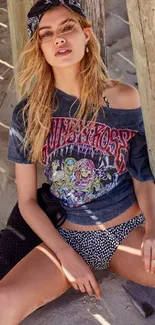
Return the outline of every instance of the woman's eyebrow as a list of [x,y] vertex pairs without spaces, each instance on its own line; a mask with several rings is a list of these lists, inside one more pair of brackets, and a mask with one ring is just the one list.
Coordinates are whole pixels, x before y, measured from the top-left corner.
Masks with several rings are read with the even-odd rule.
[[[66,19],[60,23],[59,26],[61,26],[68,22],[77,22],[73,19]],[[39,28],[39,31],[45,29],[49,29],[53,26],[51,26],[47,25],[49,26],[44,26]]]

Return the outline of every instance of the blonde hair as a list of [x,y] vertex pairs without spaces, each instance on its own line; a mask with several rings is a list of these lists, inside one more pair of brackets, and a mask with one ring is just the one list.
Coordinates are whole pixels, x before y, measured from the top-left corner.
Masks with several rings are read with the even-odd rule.
[[[51,116],[54,111],[55,95],[55,84],[54,75],[50,66],[47,62],[41,50],[38,33],[37,31],[28,42],[22,52],[19,59],[19,64],[20,70],[18,78],[19,88],[21,98],[27,98],[27,102],[23,110],[23,119],[25,116],[25,112],[27,117],[26,124],[27,125],[23,144],[25,149],[29,146],[30,148],[29,157],[28,157],[31,162],[42,162],[42,149],[51,127]],[[92,110],[92,120],[95,121],[99,110],[103,105],[103,93],[105,89],[111,87],[120,81],[111,80],[108,76],[107,70],[101,58],[101,50],[100,45],[94,33],[91,28],[91,36],[87,46],[88,46],[89,52],[84,55],[81,66],[83,66],[83,70],[80,72],[81,76],[81,89],[80,104],[77,110],[76,115],[77,120],[81,120],[86,121],[91,108]],[[77,18],[82,28],[92,27],[89,20],[75,13],[73,13]]]

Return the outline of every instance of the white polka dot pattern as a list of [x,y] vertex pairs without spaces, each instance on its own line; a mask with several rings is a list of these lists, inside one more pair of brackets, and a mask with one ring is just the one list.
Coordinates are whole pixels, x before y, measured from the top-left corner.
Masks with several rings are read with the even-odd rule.
[[59,228],[58,231],[65,241],[69,243],[72,248],[84,259],[91,269],[98,270],[103,270],[108,268],[112,256],[125,237],[134,229],[141,224],[145,223],[145,217],[141,214],[126,222],[114,227],[109,228],[103,231],[102,230],[96,231],[78,231]]

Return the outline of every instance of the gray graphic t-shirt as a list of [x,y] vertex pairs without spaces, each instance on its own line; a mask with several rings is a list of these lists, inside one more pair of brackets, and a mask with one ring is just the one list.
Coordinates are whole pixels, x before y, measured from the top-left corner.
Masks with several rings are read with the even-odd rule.
[[[104,114],[101,108],[96,122],[92,123],[90,118],[84,125],[82,121],[77,121],[74,117],[79,103],[76,98],[56,89],[56,104],[58,108],[51,119],[51,129],[44,144],[42,152],[42,162],[47,180],[50,185],[51,193],[60,199],[62,204],[66,208],[68,215],[68,219],[77,223],[89,224],[100,223],[112,219],[124,211],[136,201],[132,180],[132,176],[141,181],[153,180],[153,176],[150,169],[149,164],[141,108],[128,110],[124,109],[113,109],[109,107],[104,107]],[[22,113],[23,101],[16,106],[13,114],[10,132],[8,155],[8,159],[18,163],[32,163],[27,160],[28,149],[25,154],[22,148],[22,142],[24,135],[24,126],[22,118]],[[83,214],[85,214],[85,219],[81,219]]]

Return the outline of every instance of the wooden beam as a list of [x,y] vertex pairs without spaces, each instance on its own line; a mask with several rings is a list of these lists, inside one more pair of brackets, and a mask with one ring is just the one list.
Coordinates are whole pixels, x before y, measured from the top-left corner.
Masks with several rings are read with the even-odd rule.
[[8,12],[9,19],[10,33],[12,47],[12,51],[13,63],[15,71],[15,75],[16,89],[17,97],[19,100],[18,90],[18,86],[16,78],[17,67],[16,66],[19,55],[21,51],[27,40],[26,16],[29,10],[33,4],[33,0],[7,0]]
[[101,55],[105,63],[106,63],[106,46],[105,27],[105,1],[103,0],[94,0],[96,1],[88,0],[80,0],[81,3],[83,8],[87,15],[87,16],[91,21],[93,25],[93,28],[96,34],[101,46]]
[[144,122],[150,160],[151,168],[155,177],[155,0],[126,0],[128,11],[131,33],[134,54],[137,72],[138,81],[141,98]]

